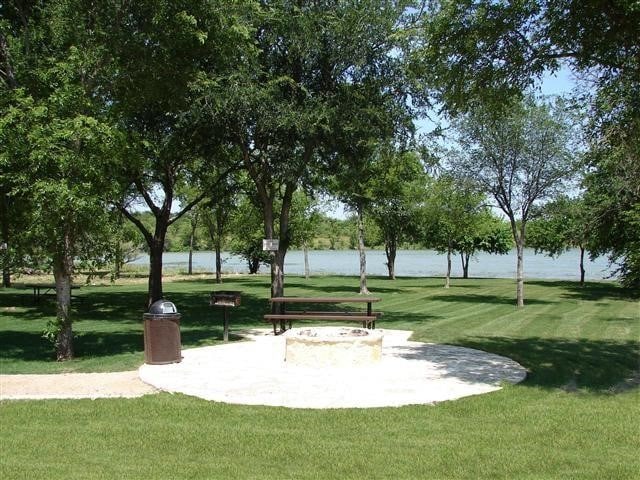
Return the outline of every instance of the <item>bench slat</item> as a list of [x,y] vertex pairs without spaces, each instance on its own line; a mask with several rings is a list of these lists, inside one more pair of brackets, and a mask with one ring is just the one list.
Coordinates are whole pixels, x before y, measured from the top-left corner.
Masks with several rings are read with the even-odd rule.
[[289,313],[281,315],[275,314],[269,314],[263,315],[266,321],[297,319],[298,320],[302,319],[343,320],[366,321],[373,321],[377,318],[374,314],[370,316],[366,315],[348,315],[342,314],[338,315],[324,314],[326,313],[318,314],[300,314]]
[[[363,311],[332,311],[328,310],[322,311],[296,310],[288,310],[282,315],[299,314],[304,314],[313,316],[317,315],[318,317],[328,315],[334,315],[357,316],[369,316]],[[383,312],[374,311],[376,312],[371,312],[371,316],[375,316],[378,317],[383,316]]]

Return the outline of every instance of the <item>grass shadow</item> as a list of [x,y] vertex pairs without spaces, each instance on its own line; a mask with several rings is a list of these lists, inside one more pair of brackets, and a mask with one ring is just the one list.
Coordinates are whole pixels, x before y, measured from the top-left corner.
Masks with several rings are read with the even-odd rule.
[[453,342],[458,345],[494,353],[508,357],[516,361],[528,370],[528,375],[523,385],[574,391],[584,390],[600,393],[614,393],[637,387],[638,361],[640,354],[640,342],[626,341],[617,342],[600,340],[543,338],[472,337]]
[[[512,296],[502,296],[466,293],[461,295],[450,295],[446,294],[434,296],[431,300],[458,303],[497,304],[508,305],[516,305],[516,299]],[[537,298],[525,298],[525,304],[532,305],[549,305],[557,302],[544,300]]]
[[640,297],[640,292],[634,289],[625,288],[614,282],[586,282],[581,286],[579,282],[573,281],[559,281],[536,280],[532,281],[527,281],[526,284],[557,289],[561,289],[565,292],[562,295],[566,298],[572,298],[587,301],[596,301],[604,299],[629,300],[638,300]]

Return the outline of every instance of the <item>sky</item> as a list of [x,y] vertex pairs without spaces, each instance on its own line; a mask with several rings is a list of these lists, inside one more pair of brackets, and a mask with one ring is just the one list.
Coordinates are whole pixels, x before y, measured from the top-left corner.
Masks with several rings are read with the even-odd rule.
[[[539,92],[544,95],[556,95],[560,96],[570,94],[572,90],[575,86],[575,82],[569,69],[564,67],[553,74],[549,74],[543,77],[536,87],[539,88]],[[327,215],[334,218],[345,219],[348,214],[341,203],[336,201],[332,203],[332,209],[327,212]],[[416,125],[419,131],[428,131],[432,129],[434,125],[430,120],[417,120]]]

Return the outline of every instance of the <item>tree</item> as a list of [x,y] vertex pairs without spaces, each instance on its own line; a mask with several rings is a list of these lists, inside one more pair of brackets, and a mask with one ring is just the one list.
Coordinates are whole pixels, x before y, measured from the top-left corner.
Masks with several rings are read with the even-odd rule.
[[555,257],[572,248],[580,248],[580,261],[579,265],[580,277],[580,284],[583,285],[585,277],[584,256],[588,246],[588,238],[589,234],[588,227],[589,223],[583,200],[579,198],[570,198],[564,195],[532,211],[532,220],[529,227],[527,245],[533,247],[536,253],[545,252],[551,257]]
[[423,20],[423,34],[414,50],[412,70],[423,86],[422,96],[441,103],[451,115],[471,110],[479,103],[491,103],[497,108],[504,108],[503,99],[522,94],[546,73],[566,67],[581,78],[575,103],[588,108],[583,130],[589,146],[586,165],[585,202],[591,213],[590,228],[597,236],[599,246],[593,255],[608,253],[611,261],[618,264],[622,282],[630,286],[640,286],[640,241],[638,234],[640,196],[637,189],[638,167],[638,147],[640,141],[640,56],[638,52],[640,33],[640,10],[634,0],[604,2],[600,0],[536,2],[478,0],[474,1],[434,0],[429,2]]
[[426,246],[447,254],[447,272],[445,278],[445,288],[449,288],[452,264],[452,254],[456,251],[462,252],[465,238],[472,237],[476,231],[476,226],[478,219],[485,210],[484,203],[484,195],[480,192],[467,180],[460,180],[445,174],[434,181],[424,201],[422,217],[424,228],[423,238]]
[[56,284],[57,316],[47,327],[47,334],[54,342],[58,361],[73,358],[73,336],[71,310],[71,283],[76,263],[83,260],[104,260],[109,253],[110,219],[106,199],[113,191],[113,183],[108,174],[114,167],[116,157],[111,154],[121,148],[121,136],[105,119],[98,88],[99,66],[108,55],[96,37],[102,32],[90,28],[102,12],[101,7],[78,1],[52,1],[41,4],[19,4],[6,8],[0,45],[3,55],[2,81],[10,90],[2,99],[7,102],[2,116],[1,131],[6,150],[1,159],[13,176],[8,190],[4,192],[7,197],[29,202],[21,236],[25,242],[39,247],[49,257]]
[[455,239],[454,244],[454,249],[460,254],[463,273],[463,278],[469,278],[469,262],[476,252],[480,251],[492,254],[507,254],[512,249],[513,243],[510,227],[504,220],[495,216],[487,207],[481,209],[470,224],[467,233]]
[[318,231],[320,220],[320,205],[315,199],[311,198],[303,192],[299,191],[294,195],[292,206],[291,219],[291,229],[292,245],[302,247],[304,259],[304,271],[305,279],[309,279],[310,271],[308,253],[310,243]]
[[535,203],[555,196],[574,173],[576,166],[575,153],[571,148],[572,140],[572,125],[561,102],[556,104],[538,103],[529,96],[525,101],[514,103],[507,113],[497,113],[491,109],[479,109],[467,114],[455,122],[461,148],[458,155],[451,160],[457,176],[470,179],[481,191],[488,193],[508,218],[517,252],[516,295],[517,307],[524,307],[524,249],[527,225],[530,218],[531,210]]
[[278,232],[280,245],[273,258],[271,296],[282,296],[284,285],[284,259],[291,242],[289,221],[294,192],[300,188],[315,189],[320,178],[328,172],[326,161],[335,149],[327,148],[321,157],[319,148],[326,147],[335,131],[342,128],[337,113],[345,110],[343,92],[360,89],[364,83],[370,83],[368,104],[391,95],[391,77],[398,69],[390,67],[400,61],[392,55],[398,39],[393,35],[406,6],[404,2],[366,2],[263,2],[256,26],[257,62],[227,83],[212,85],[207,99],[211,103],[222,98],[218,109],[228,113],[228,122],[232,131],[228,139],[241,150],[243,165],[254,183],[263,214],[264,237],[271,239]]
[[222,283],[222,249],[225,238],[225,234],[230,230],[231,224],[230,218],[237,207],[239,200],[240,185],[237,179],[233,175],[228,177],[226,181],[219,183],[219,187],[209,193],[209,197],[202,207],[202,216],[214,248],[215,254],[215,267],[216,283]]
[[[119,172],[124,189],[129,195],[129,201],[118,205],[123,214],[139,228],[149,248],[150,264],[148,304],[162,298],[162,256],[168,228],[182,216],[188,212],[207,195],[207,186],[201,185],[199,173],[204,162],[214,163],[219,159],[203,156],[199,143],[193,141],[201,121],[201,113],[197,106],[199,80],[207,74],[219,79],[233,74],[237,65],[242,63],[250,44],[249,32],[241,15],[236,15],[244,6],[243,2],[217,4],[206,1],[161,1],[149,0],[123,4],[116,7],[108,23],[108,38],[113,64],[112,74],[103,86],[108,93],[110,111],[117,122],[128,134],[127,162]],[[177,187],[184,183],[198,185],[199,192],[177,212],[173,211]],[[148,228],[134,215],[133,204],[140,201],[151,211],[155,220],[153,228]],[[220,136],[212,134],[211,141],[219,141]]]
[[[589,125],[591,133],[588,137],[588,150],[585,156],[586,173],[582,184],[585,188],[584,201],[588,212],[591,252],[592,256],[608,254],[610,262],[617,266],[616,271],[623,285],[633,288],[640,288],[640,189],[638,179],[640,175],[640,83],[640,77],[624,77],[611,80],[608,86],[598,91],[593,102],[594,106],[589,112]],[[638,65],[638,55],[634,61]]]
[[417,220],[420,200],[425,194],[426,174],[415,152],[411,151],[397,151],[392,145],[380,152],[382,166],[375,181],[374,194],[374,199],[369,209],[371,216],[380,230],[385,249],[389,279],[395,279],[395,261],[398,249],[402,243],[416,237],[418,229]]
[[249,196],[243,196],[236,205],[232,213],[230,228],[231,233],[230,249],[231,253],[238,255],[246,260],[248,268],[250,274],[257,274],[262,264],[268,265],[272,262],[271,253],[263,250],[262,240],[263,240],[260,209],[256,205],[257,202]]

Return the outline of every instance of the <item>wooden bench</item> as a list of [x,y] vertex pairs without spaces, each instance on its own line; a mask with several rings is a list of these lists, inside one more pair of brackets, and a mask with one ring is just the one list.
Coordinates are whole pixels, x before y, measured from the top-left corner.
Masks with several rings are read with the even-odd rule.
[[[285,331],[285,324],[288,324],[289,330],[292,326],[292,320],[311,320],[334,321],[349,321],[361,323],[363,328],[374,329],[377,318],[383,313],[372,311],[371,304],[380,300],[379,298],[361,296],[363,297],[275,297],[270,300],[272,304],[278,304],[282,305],[282,312],[278,313],[264,314],[264,321],[272,323],[274,331],[274,336],[278,334],[275,324],[280,323],[280,327],[281,333]],[[302,304],[300,303],[316,304],[367,303],[367,312],[351,311],[334,311],[286,310],[286,305],[291,304]]]

